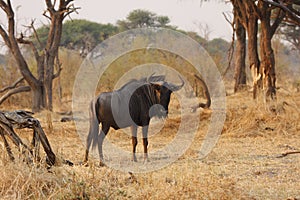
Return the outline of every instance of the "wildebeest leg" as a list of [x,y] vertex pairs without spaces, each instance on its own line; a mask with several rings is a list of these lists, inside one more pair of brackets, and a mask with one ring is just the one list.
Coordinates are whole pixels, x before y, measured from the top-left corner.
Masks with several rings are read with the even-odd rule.
[[[96,102],[99,101],[95,99],[90,102],[89,117],[89,131],[88,136],[86,142],[86,150],[85,154],[84,163],[86,164],[88,160],[89,150],[92,143],[93,141],[93,147],[95,147],[98,141],[97,140],[99,133],[99,123],[100,123],[97,116],[96,115]],[[98,107],[97,105],[97,109],[99,109]]]
[[132,161],[137,162],[136,155],[136,147],[138,142],[137,139],[137,126],[133,126],[135,125],[131,126],[132,138],[133,152],[132,157]]
[[92,142],[92,136],[91,132],[89,132],[86,142],[86,148],[85,155],[83,163],[87,163],[89,154],[89,150]]
[[103,152],[102,147],[104,139],[108,132],[110,128],[110,126],[102,123],[102,128],[99,134],[98,139],[98,149],[100,160],[99,166],[100,164],[100,166],[104,166],[105,165],[104,162]]
[[147,161],[148,161],[148,155],[147,151],[148,143],[148,137],[147,139],[148,135],[148,126],[143,126],[142,129],[143,138],[144,154],[144,162]]

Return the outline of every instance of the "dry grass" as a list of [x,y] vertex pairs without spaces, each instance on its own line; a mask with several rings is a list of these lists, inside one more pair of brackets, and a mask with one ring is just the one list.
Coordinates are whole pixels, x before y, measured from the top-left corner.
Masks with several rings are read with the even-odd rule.
[[[278,158],[284,152],[300,150],[300,111],[300,93],[293,94],[281,88],[278,92],[278,100],[271,105],[260,105],[261,99],[254,103],[248,91],[228,96],[227,100],[226,121],[220,138],[214,149],[205,159],[198,160],[199,150],[210,123],[211,110],[202,110],[200,117],[200,123],[201,127],[197,132],[190,147],[178,160],[162,169],[147,173],[131,174],[106,167],[98,167],[98,159],[92,157],[88,167],[77,165],[71,167],[61,164],[61,158],[71,160],[76,164],[82,161],[84,156],[84,144],[78,136],[73,122],[60,122],[60,116],[56,113],[43,112],[35,115],[40,121],[58,158],[57,165],[47,170],[43,162],[30,165],[24,163],[21,155],[16,159],[15,163],[11,163],[4,149],[2,140],[0,138],[0,199],[300,199],[300,153]],[[67,61],[61,76],[70,78],[59,80],[62,87],[62,103],[55,99],[55,111],[66,111],[71,109],[71,96],[73,81],[81,61],[79,57],[67,52],[61,52]],[[175,138],[176,132],[181,121],[178,101],[171,100],[170,115],[159,135],[155,134],[149,138],[149,151],[152,152],[163,147]],[[131,151],[131,136],[118,131],[111,130],[107,139],[125,150]],[[23,94],[15,97],[2,105],[1,109],[6,110],[20,109],[19,105],[30,106]],[[30,142],[32,132],[28,130],[18,131],[25,142]],[[108,71],[104,78],[104,83],[108,79],[118,80],[115,71]],[[137,151],[142,153],[142,143],[140,138]],[[114,82],[107,86],[100,89],[111,89]],[[54,92],[56,94],[58,83],[58,79],[54,83],[55,87]],[[121,70],[124,63],[120,60],[121,64],[115,63]],[[16,148],[13,153],[17,154]]]
[[[162,169],[153,172],[136,174],[131,174],[104,167],[98,167],[97,160],[92,158],[88,167],[78,165],[71,167],[59,163],[48,171],[43,165],[28,165],[21,161],[22,157],[14,163],[8,162],[8,157],[2,147],[0,158],[1,169],[0,174],[0,199],[7,199],[300,199],[300,187],[299,183],[300,175],[300,155],[296,154],[278,158],[280,154],[289,151],[300,150],[299,136],[300,124],[300,115],[299,110],[300,94],[291,95],[286,92],[279,92],[277,103],[272,106],[259,105],[251,100],[251,94],[247,92],[232,95],[227,97],[227,117],[223,131],[218,143],[211,153],[204,160],[198,160],[198,154],[202,141],[210,122],[210,111],[204,110],[201,116],[201,127],[198,131],[192,144],[185,154],[172,164]],[[63,123],[59,121],[59,115],[52,113],[53,132],[48,134],[51,145],[59,158],[65,158],[77,163],[83,160],[84,152],[84,145],[77,135],[73,122]],[[181,121],[175,110],[170,112],[170,119],[165,124],[162,134],[158,134],[150,138],[150,151],[167,144],[174,136],[174,132]],[[131,146],[130,136],[117,131],[111,131],[108,138],[125,149],[130,150]],[[35,116],[41,120],[46,132],[49,132],[46,124],[47,118],[45,112]],[[30,139],[31,131],[27,130],[20,133],[25,142]],[[142,151],[141,141],[138,146],[138,151]]]

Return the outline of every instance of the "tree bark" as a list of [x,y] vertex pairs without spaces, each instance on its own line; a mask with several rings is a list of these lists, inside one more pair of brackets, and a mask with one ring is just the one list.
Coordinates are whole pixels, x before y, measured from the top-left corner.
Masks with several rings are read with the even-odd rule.
[[268,99],[268,98],[275,99],[276,97],[276,78],[275,63],[275,59],[274,52],[272,46],[272,38],[276,30],[283,19],[285,15],[285,13],[279,9],[277,9],[277,16],[274,20],[273,24],[271,24],[271,15],[273,8],[269,7],[269,4],[261,0],[258,5],[261,14],[260,18],[261,24],[260,50],[261,64],[261,73],[263,76],[263,87],[266,91],[265,94],[265,98]]
[[249,63],[252,76],[253,80],[253,98],[255,99],[257,96],[257,92],[258,88],[261,88],[261,81],[260,66],[260,62],[258,54],[257,36],[258,32],[258,18],[253,14],[254,15],[250,15],[249,20],[247,25],[248,45],[248,51]]
[[266,91],[265,96],[267,98],[271,97],[271,99],[277,98],[276,97],[276,83],[275,62],[274,53],[273,51],[271,41],[271,36],[269,30],[269,26],[268,19],[265,19],[261,20],[261,28],[260,47],[261,67],[261,71],[263,75],[263,87]]
[[[45,50],[45,66],[44,64],[45,70],[44,78],[45,80],[44,85],[46,93],[47,99],[47,109],[51,111],[53,108],[53,84],[54,72],[55,60],[59,60],[58,55],[59,48],[61,36],[62,34],[62,28],[64,16],[64,12],[63,14],[60,9],[56,11],[53,6],[52,9],[49,9],[51,20],[51,26],[49,31],[48,38]],[[61,4],[59,8],[67,10],[66,6],[68,5]]]
[[245,29],[236,17],[235,23],[236,29],[236,35],[237,39],[235,57],[235,73],[234,77],[235,79],[234,92],[236,92],[242,87],[246,85],[246,73],[245,69],[246,63],[245,64],[246,52],[246,33]]
[[246,30],[247,31],[248,41],[248,56],[249,64],[253,81],[252,86],[253,84],[253,98],[255,99],[257,95],[257,91],[259,86],[261,86],[260,63],[258,52],[257,38],[258,30],[258,13],[256,5],[254,1],[245,1],[247,2],[240,0],[231,0],[235,10],[233,11],[238,12],[238,17],[241,23]]

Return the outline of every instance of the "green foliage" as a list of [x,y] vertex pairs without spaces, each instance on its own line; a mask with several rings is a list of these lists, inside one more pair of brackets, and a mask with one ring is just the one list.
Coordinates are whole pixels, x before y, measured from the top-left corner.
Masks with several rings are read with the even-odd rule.
[[[178,29],[174,26],[170,25],[170,20],[168,16],[158,15],[152,12],[145,10],[137,9],[129,13],[125,20],[119,20],[116,25],[108,24],[101,24],[93,22],[87,20],[79,19],[70,21],[66,21],[63,25],[61,44],[64,48],[75,50],[80,53],[81,56],[85,56],[89,52],[98,44],[109,37],[120,32],[125,31],[129,29],[147,27],[162,27],[172,29],[187,35],[192,38],[205,48],[214,60],[220,69],[224,68],[226,64],[227,55],[227,51],[230,45],[228,42],[222,39],[216,39],[208,41],[195,32],[190,31],[190,32]],[[46,25],[37,30],[40,38],[43,44],[46,43],[47,36],[49,29]],[[125,64],[130,66],[130,63]]]
[[152,12],[145,10],[138,9],[136,10],[131,11],[125,20],[121,20],[117,21],[117,25],[119,26],[120,31],[124,31],[130,29],[148,27],[172,27],[168,25],[170,22],[170,21],[169,17],[165,16],[160,16]]
[[217,39],[214,39],[208,42],[208,49],[207,49],[209,53],[214,54],[220,53],[224,52],[223,53],[228,51],[230,44],[226,41],[225,40],[220,38],[215,38]]
[[135,10],[129,13],[128,17],[127,15],[127,20],[128,20],[132,27],[140,28],[145,27],[150,27],[154,26],[155,16],[157,16],[153,13],[149,11],[143,10],[137,9],[139,10]]
[[185,33],[184,31],[184,34],[186,34],[190,37],[196,41],[201,45],[205,47],[206,46],[208,41],[206,41],[203,37],[199,36],[196,32],[187,32]]
[[61,43],[62,46],[76,49],[81,46],[86,45],[83,43],[89,42],[95,44],[97,44],[102,41],[106,39],[117,32],[117,27],[111,24],[100,24],[95,22],[91,22],[86,20],[74,20],[70,21],[67,21],[64,23],[62,36]]
[[207,42],[206,49],[216,64],[220,71],[223,71],[227,64],[227,56],[228,50],[230,47],[230,43],[221,38],[217,38]]
[[[78,50],[82,48],[90,50],[96,46],[97,44],[106,39],[110,36],[115,34],[118,32],[118,28],[111,24],[100,24],[95,22],[91,22],[87,20],[79,19],[78,20],[66,21],[63,26],[61,42],[61,46],[66,47],[70,49],[74,49]],[[49,26],[43,26],[37,30],[39,37],[40,41],[44,46],[46,44],[49,30]]]
[[[36,47],[42,48],[42,47],[46,46],[46,45],[49,31],[50,27],[45,25],[41,27],[36,30],[39,38],[39,40],[41,44],[41,46],[36,44],[38,43],[37,42],[36,37],[35,39],[34,37],[32,34],[31,38],[33,38],[34,38],[34,43],[35,43]],[[43,49],[39,49],[41,50]]]
[[[79,19],[70,21],[66,21],[63,26],[61,42],[61,46],[81,52],[81,55],[85,55],[90,51],[98,44],[109,37],[119,32],[124,31],[129,29],[145,27],[163,27],[172,29],[180,32],[189,36],[202,45],[209,53],[215,61],[218,67],[225,64],[226,60],[227,51],[230,45],[228,42],[222,39],[216,39],[209,41],[206,40],[195,32],[188,32],[181,30],[177,29],[177,27],[170,25],[170,20],[168,16],[158,15],[152,12],[145,10],[137,9],[129,13],[125,20],[119,20],[116,25],[108,24],[101,24],[93,22],[87,20]],[[37,30],[39,36],[42,43],[45,45],[49,28],[50,27],[44,26]]]
[[157,16],[157,18],[156,19],[159,24],[159,26],[164,27],[166,27],[168,23],[169,25],[170,21],[169,17],[165,16]]

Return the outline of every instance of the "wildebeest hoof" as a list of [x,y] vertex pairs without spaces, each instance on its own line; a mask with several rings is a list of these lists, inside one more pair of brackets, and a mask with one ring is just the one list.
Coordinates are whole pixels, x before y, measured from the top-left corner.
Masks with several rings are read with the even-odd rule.
[[137,162],[137,159],[135,155],[133,155],[132,160],[132,162]]

